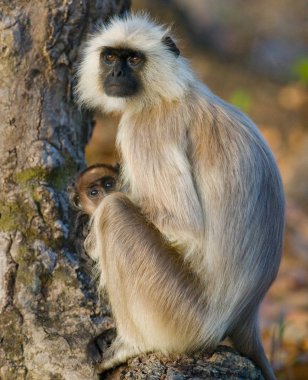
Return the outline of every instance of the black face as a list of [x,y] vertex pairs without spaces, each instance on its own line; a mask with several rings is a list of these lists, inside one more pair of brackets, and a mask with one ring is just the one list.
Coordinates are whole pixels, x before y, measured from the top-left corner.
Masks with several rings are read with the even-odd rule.
[[109,96],[116,97],[129,97],[138,93],[142,87],[140,77],[140,72],[145,62],[145,57],[143,53],[134,50],[123,48],[117,48],[105,47],[102,51],[100,56],[102,69],[102,79],[105,93]]
[[116,183],[116,182],[115,178],[111,176],[104,176],[101,178],[87,190],[87,196],[91,199],[93,199],[101,196],[102,194],[103,196],[102,191],[103,189],[103,193],[108,193],[115,189],[114,188]]

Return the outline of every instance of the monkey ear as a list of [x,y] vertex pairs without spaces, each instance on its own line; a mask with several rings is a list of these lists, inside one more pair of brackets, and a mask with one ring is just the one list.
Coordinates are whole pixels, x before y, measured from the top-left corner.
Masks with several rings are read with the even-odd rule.
[[171,37],[167,35],[162,40],[163,44],[165,44],[169,50],[173,52],[176,56],[177,58],[180,54],[180,51]]
[[80,208],[79,195],[78,197],[76,190],[74,182],[67,187],[68,196],[70,205],[71,205],[73,209],[78,210],[80,211],[81,207]]

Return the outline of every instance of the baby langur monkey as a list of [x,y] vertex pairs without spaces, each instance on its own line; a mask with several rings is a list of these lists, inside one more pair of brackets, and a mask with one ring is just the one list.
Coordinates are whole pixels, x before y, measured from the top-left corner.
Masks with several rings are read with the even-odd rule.
[[[84,259],[87,257],[84,246],[84,241],[89,232],[89,222],[90,218],[104,197],[117,189],[119,170],[119,165],[100,164],[96,164],[90,166],[78,174],[78,175],[67,189],[70,203],[73,209],[77,212],[75,224],[71,235],[76,249],[80,257]],[[89,260],[84,260],[85,268],[84,266],[85,271],[91,273]]]
[[117,186],[117,181],[119,170],[119,166],[115,166],[104,164],[96,164],[90,166],[80,173],[69,190],[70,203],[73,205],[75,209],[81,211],[90,216],[94,213],[100,203],[105,196],[116,190]]
[[239,110],[212,93],[194,74],[171,37],[168,29],[156,24],[143,15],[128,15],[122,18],[114,18],[88,41],[79,69],[77,92],[80,104],[88,108],[121,113],[121,118],[117,134],[117,143],[121,159],[121,192],[116,191],[103,198],[93,215],[90,232],[86,240],[87,253],[96,261],[100,272],[100,285],[107,290],[117,329],[117,338],[104,354],[98,370],[103,371],[116,365],[139,353],[158,350],[164,353],[188,353],[199,349],[212,350],[225,338],[229,336],[238,351],[252,359],[261,369],[266,380],[274,380],[275,376],[265,355],[259,333],[258,314],[260,303],[277,274],[281,256],[284,221],[284,197],[279,171],[269,147],[252,121]]

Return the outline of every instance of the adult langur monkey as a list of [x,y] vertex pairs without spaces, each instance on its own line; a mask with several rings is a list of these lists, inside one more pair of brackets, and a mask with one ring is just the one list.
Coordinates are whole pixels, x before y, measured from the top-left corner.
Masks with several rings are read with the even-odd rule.
[[271,380],[275,377],[263,350],[258,327],[258,311],[260,303],[277,274],[281,255],[284,224],[284,197],[280,176],[270,149],[251,120],[241,112],[215,95],[198,80],[165,28],[156,24],[143,15],[128,15],[123,18],[114,18],[87,42],[79,68],[77,92],[80,104],[89,108],[122,113],[117,138],[117,144],[122,157],[121,168],[122,192],[115,192],[105,197],[93,215],[93,223],[85,244],[89,255],[99,263],[101,286],[107,289],[119,336],[103,356],[99,369],[103,370],[114,366],[141,352],[159,350],[165,353],[181,353],[202,349],[213,350],[224,337],[230,337],[238,351],[252,359],[261,369],[265,378]]

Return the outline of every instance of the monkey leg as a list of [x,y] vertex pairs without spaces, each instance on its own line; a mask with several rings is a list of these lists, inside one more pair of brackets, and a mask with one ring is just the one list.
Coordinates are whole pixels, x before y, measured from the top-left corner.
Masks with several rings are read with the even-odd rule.
[[260,368],[265,380],[276,380],[276,378],[269,362],[265,354],[263,346],[261,341],[257,317],[255,314],[250,320],[249,318],[244,321],[241,320],[233,330],[230,337],[236,349],[243,355],[250,358],[256,365]]
[[137,207],[123,193],[114,193],[109,195],[104,199],[94,215],[92,232],[95,236],[96,245],[94,254],[98,259],[98,263],[109,298],[116,323],[119,338],[103,356],[103,362],[100,368],[105,369],[124,361],[129,357],[145,351],[159,350],[166,353],[171,352],[186,352],[196,347],[200,341],[205,307],[204,296],[198,278],[188,269],[188,264],[184,263],[180,255],[176,250],[169,246],[158,230],[145,218]]

